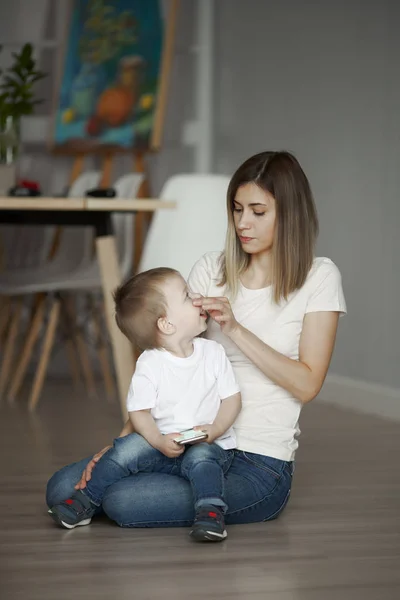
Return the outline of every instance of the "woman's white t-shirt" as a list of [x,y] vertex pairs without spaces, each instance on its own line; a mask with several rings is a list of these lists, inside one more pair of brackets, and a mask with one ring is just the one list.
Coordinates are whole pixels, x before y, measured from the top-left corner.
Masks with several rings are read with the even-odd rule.
[[[229,338],[222,333],[219,325],[210,319],[206,336],[222,344],[233,367],[242,395],[242,410],[234,426],[237,439],[237,447],[241,450],[260,454],[287,461],[293,461],[298,446],[297,437],[300,432],[298,421],[302,404],[288,392],[265,376],[239,349]],[[232,303],[233,312],[238,322],[275,350],[294,360],[299,360],[299,342],[305,314],[312,312],[329,311],[347,312],[342,287],[340,271],[329,258],[315,258],[311,270],[303,287],[289,295],[287,300],[277,304],[273,301],[272,286],[255,290],[240,285],[238,295]],[[220,252],[212,252],[204,255],[193,267],[188,280],[190,291],[207,296],[216,297],[225,295],[225,288],[217,286],[220,279]]]

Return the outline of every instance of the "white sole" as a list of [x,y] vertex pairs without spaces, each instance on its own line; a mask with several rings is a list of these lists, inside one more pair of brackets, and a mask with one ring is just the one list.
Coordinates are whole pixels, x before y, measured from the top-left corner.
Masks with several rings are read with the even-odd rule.
[[49,509],[48,512],[53,518],[55,517],[56,522],[60,525],[68,529],[72,529],[81,526],[89,525],[91,522],[91,518],[86,519],[74,525],[69,524],[65,522],[62,520]]
[[190,532],[191,537],[197,541],[201,542],[204,541],[221,541],[227,538],[227,532],[226,530],[221,534],[211,531],[202,531],[200,536],[198,530],[197,533],[195,529]]

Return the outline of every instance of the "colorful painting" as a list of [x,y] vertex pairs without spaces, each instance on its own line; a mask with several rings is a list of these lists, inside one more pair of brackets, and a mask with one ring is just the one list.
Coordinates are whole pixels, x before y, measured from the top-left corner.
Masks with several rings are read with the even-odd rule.
[[145,150],[150,148],[157,105],[162,65],[164,23],[160,0],[71,0],[71,15],[66,42],[61,84],[58,88],[53,138],[53,144],[59,149],[74,152],[92,152],[98,150]]

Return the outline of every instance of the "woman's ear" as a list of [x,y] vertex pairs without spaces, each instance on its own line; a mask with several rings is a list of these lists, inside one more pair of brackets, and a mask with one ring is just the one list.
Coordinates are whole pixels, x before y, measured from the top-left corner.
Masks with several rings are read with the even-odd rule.
[[167,317],[160,317],[157,321],[157,326],[161,334],[166,335],[171,335],[176,332],[176,327],[169,321],[168,321]]

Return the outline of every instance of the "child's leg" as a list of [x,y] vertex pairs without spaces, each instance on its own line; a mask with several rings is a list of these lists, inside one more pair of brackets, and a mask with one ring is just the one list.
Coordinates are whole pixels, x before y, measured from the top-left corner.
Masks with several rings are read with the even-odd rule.
[[89,524],[97,509],[101,504],[107,488],[121,479],[140,472],[161,472],[169,474],[179,473],[179,468],[174,460],[170,459],[154,448],[139,434],[135,433],[115,440],[113,446],[101,458],[93,470],[91,478],[84,489],[74,492],[71,497],[52,507],[49,512],[53,519],[59,524],[67,528],[73,528],[79,525]]
[[234,454],[233,450],[225,450],[216,444],[198,443],[188,448],[183,457],[181,465],[181,475],[191,483],[195,502],[195,510],[204,505],[211,505],[218,506],[224,513],[227,507],[224,496],[225,488],[224,475],[228,470],[233,459]]
[[90,499],[95,504],[99,506],[102,502],[104,494],[107,488],[114,483],[127,476],[141,472],[163,472],[169,474],[173,471],[175,461],[167,457],[150,445],[145,438],[138,434],[134,433],[114,440],[113,447],[108,450],[101,458],[92,472],[92,476],[86,487],[83,491]]
[[196,541],[208,541],[215,542],[224,540],[227,536],[224,519],[224,514],[227,508],[225,500],[225,485],[224,476],[233,461],[234,450],[225,450],[215,444],[200,443],[189,448],[183,457],[181,465],[181,475],[187,479],[191,485],[195,502],[196,516],[190,534]]

